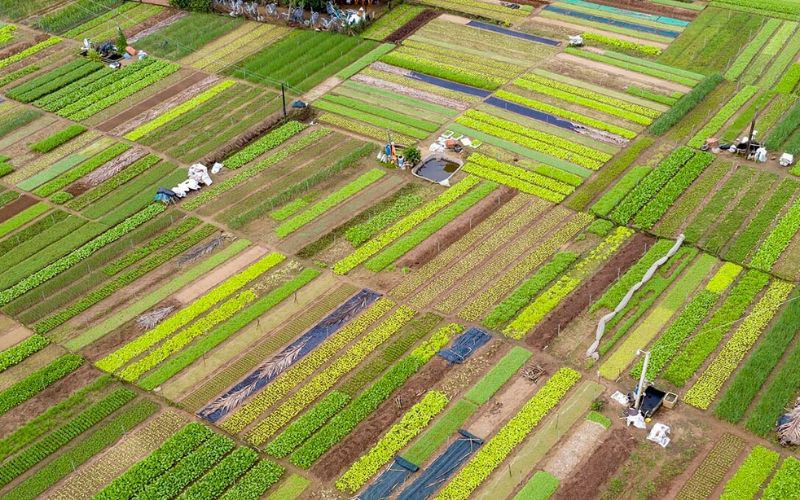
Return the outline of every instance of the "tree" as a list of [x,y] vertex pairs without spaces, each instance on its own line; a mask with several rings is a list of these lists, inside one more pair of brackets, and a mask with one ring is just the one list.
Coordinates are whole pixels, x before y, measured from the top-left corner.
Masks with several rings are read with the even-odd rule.
[[126,37],[123,31],[120,27],[117,27],[118,31],[116,44],[117,48],[120,52],[123,52],[127,46],[128,45]]
[[407,164],[412,165],[412,166],[418,163],[421,159],[421,154],[419,149],[414,146],[408,146],[403,150],[402,154]]

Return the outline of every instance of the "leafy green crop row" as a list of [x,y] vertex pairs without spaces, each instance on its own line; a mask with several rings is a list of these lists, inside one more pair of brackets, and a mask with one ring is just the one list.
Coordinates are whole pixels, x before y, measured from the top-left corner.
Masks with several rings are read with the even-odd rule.
[[81,134],[87,130],[84,126],[76,124],[72,124],[40,141],[35,143],[30,146],[30,150],[40,153],[46,153],[54,149],[64,143]]
[[21,342],[11,347],[0,352],[0,373],[17,364],[23,361],[28,357],[46,347],[50,343],[48,339],[42,336],[34,334]]
[[4,414],[13,408],[26,401],[52,384],[78,369],[84,362],[83,358],[75,354],[65,354],[46,366],[32,373],[0,393],[0,415]]
[[687,114],[693,109],[725,79],[721,75],[716,73],[705,78],[690,91],[680,98],[670,110],[663,114],[651,124],[650,129],[651,133],[658,135],[663,135],[683,118]]

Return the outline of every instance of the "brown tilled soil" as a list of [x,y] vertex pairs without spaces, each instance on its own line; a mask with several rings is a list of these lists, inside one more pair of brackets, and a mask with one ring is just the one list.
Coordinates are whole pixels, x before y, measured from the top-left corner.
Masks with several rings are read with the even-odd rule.
[[655,241],[653,237],[640,233],[636,233],[624,249],[618,252],[597,272],[576,291],[565,299],[554,311],[537,326],[533,333],[527,336],[526,342],[529,346],[540,349],[545,348],[558,335],[559,327],[564,328],[572,319],[576,317],[604,292],[603,291],[642,256],[646,248],[652,245]]
[[31,419],[33,415],[38,415],[57,402],[69,396],[72,392],[85,385],[98,376],[98,371],[90,365],[85,364],[61,380],[53,384],[27,401],[9,411],[0,417],[0,436],[5,436]]
[[600,488],[628,457],[638,441],[626,428],[620,428],[615,430],[597,447],[595,451],[576,471],[572,477],[561,483],[561,487],[557,491],[552,498],[566,500],[582,498],[596,498]]
[[30,196],[23,194],[14,201],[0,208],[0,222],[7,220],[25,209],[35,204],[38,200]]
[[404,25],[397,29],[385,38],[384,42],[398,43],[412,34],[421,27],[429,22],[439,16],[439,12],[429,9],[427,9],[416,16]]
[[174,85],[138,103],[132,107],[97,126],[98,129],[104,132],[108,132],[120,125],[135,117],[167,99],[177,94],[208,77],[208,75],[200,72],[196,72]]
[[[81,351],[81,354],[93,362],[105,356],[125,343],[143,334],[143,330],[135,321],[131,321],[121,327],[104,336]],[[167,299],[154,306],[151,310],[163,307],[170,306],[180,307],[181,303],[175,300]]]
[[3,59],[27,49],[48,38],[47,34],[38,34],[30,40],[19,42],[11,45],[2,51],[0,51],[0,59]]
[[386,401],[366,420],[361,423],[346,438],[327,453],[316,463],[312,470],[315,475],[324,481],[329,481],[335,478],[346,466],[354,461],[374,444],[377,440],[391,425],[397,419],[414,404],[435,384],[444,377],[453,365],[437,355],[424,367]]
[[67,187],[63,190],[75,196],[77,196],[106,180],[143,157],[148,153],[145,149],[137,147],[126,152],[114,159],[108,162],[103,166]]
[[415,269],[424,265],[437,255],[463,236],[474,227],[490,216],[513,197],[517,192],[507,187],[498,189],[459,216],[407,254],[397,262],[396,267],[401,269],[406,267]]
[[633,10],[650,14],[663,15],[689,21],[693,20],[700,12],[696,11],[663,5],[650,2],[644,2],[640,0],[591,0],[596,3]]
[[175,15],[176,11],[172,9],[164,9],[159,13],[149,18],[144,21],[125,30],[125,34],[127,38],[131,38],[143,31],[151,28],[157,24]]

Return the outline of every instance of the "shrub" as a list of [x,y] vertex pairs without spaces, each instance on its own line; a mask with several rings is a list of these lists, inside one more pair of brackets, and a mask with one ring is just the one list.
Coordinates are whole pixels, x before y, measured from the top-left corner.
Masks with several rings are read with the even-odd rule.
[[663,135],[693,109],[725,79],[721,75],[716,73],[705,78],[690,91],[680,98],[670,110],[663,114],[650,125],[650,132],[656,135]]

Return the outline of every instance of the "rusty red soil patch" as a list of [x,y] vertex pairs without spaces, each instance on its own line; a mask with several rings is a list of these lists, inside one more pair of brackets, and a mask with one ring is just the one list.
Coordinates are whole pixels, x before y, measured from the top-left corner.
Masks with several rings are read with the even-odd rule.
[[609,261],[574,293],[569,296],[546,318],[537,326],[533,333],[527,336],[526,342],[529,346],[540,349],[545,348],[557,335],[560,328],[564,328],[570,321],[576,317],[596,299],[600,297],[603,291],[642,256],[646,249],[654,243],[655,238],[638,232],[625,247],[614,255]]
[[401,41],[412,34],[421,27],[430,21],[439,16],[439,12],[429,9],[427,9],[419,14],[387,36],[384,40],[384,42],[389,42],[396,43]]
[[453,220],[430,238],[407,254],[397,262],[396,267],[402,269],[406,267],[411,268],[419,268],[428,262],[443,250],[466,234],[473,228],[491,215],[516,195],[516,191],[503,185],[488,196]]
[[6,436],[10,433],[47,409],[54,404],[66,398],[76,390],[86,385],[101,373],[91,365],[85,364],[72,373],[53,384],[27,401],[12,409],[0,417],[0,436]]
[[[116,330],[109,333],[88,346],[80,353],[93,362],[105,356],[123,344],[143,334],[144,332],[143,328],[138,325],[134,319],[124,325]],[[167,299],[152,307],[147,311],[167,306],[173,306],[178,307],[182,304],[176,300]]]
[[126,37],[130,38],[143,31],[150,28],[176,14],[177,11],[170,9],[164,9],[164,10],[140,23],[133,26],[125,30]]
[[37,203],[38,199],[23,194],[14,201],[0,208],[0,222],[7,220],[25,209]]
[[131,119],[148,110],[158,104],[177,94],[208,77],[209,76],[201,72],[195,72],[177,83],[140,102],[123,112],[118,114],[97,126],[98,129],[104,132],[108,132]]
[[595,498],[599,489],[627,458],[638,442],[627,429],[621,428],[613,431],[609,435],[583,464],[574,471],[571,477],[562,482],[560,487],[554,495],[552,499],[570,500],[578,498]]
[[596,3],[652,14],[665,15],[676,18],[689,21],[693,20],[700,12],[696,11],[647,2],[643,2],[640,0],[591,0]]
[[345,468],[368,450],[391,425],[395,421],[412,406],[421,399],[423,395],[449,372],[453,365],[441,357],[437,356],[424,367],[391,396],[366,420],[362,422],[342,441],[324,455],[312,468],[312,472],[324,481],[333,480]]

